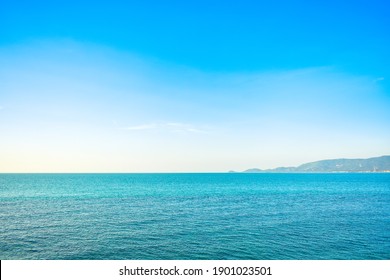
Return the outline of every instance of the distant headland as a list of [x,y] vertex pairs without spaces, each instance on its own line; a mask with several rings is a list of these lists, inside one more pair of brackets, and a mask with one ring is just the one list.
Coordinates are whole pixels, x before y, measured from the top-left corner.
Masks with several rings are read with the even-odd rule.
[[[336,173],[359,172],[390,172],[390,156],[379,156],[381,157],[376,157],[364,159],[333,159],[316,161],[303,164],[296,167],[280,167],[272,169],[267,169],[263,170],[256,168],[248,169],[241,172],[248,173],[318,173]],[[235,172],[234,170],[229,172]]]

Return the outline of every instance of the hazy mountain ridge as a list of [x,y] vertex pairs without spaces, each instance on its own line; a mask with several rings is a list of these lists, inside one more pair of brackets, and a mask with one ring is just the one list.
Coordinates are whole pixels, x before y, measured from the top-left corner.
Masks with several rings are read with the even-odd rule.
[[382,156],[380,157],[376,157],[365,159],[333,159],[316,161],[303,164],[296,167],[280,167],[272,169],[261,170],[261,169],[254,168],[243,171],[245,173],[287,173],[291,172],[302,173],[313,173],[318,172],[322,173],[345,172],[390,172],[390,156]]

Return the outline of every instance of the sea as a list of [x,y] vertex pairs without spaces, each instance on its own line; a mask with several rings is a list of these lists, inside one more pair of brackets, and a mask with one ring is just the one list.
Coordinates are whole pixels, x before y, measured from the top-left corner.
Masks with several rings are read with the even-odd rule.
[[390,174],[380,173],[282,174],[255,173],[226,173],[182,174],[0,174],[0,259],[21,260],[25,259],[42,260],[261,260],[390,260]]

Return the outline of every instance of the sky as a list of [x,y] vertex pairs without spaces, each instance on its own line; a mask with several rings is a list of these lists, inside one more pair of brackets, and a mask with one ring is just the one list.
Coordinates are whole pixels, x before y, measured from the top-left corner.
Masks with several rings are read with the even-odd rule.
[[0,4],[0,172],[222,172],[252,168],[266,169],[281,166],[294,166],[316,160],[338,158],[365,158],[390,154],[390,30],[389,3],[382,1],[121,1],[18,1],[2,0]]

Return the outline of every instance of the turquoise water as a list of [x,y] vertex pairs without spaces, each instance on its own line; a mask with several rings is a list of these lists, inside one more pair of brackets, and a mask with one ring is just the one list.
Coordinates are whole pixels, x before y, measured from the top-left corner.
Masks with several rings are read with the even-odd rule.
[[282,259],[390,259],[390,174],[230,174],[0,174],[0,259]]

